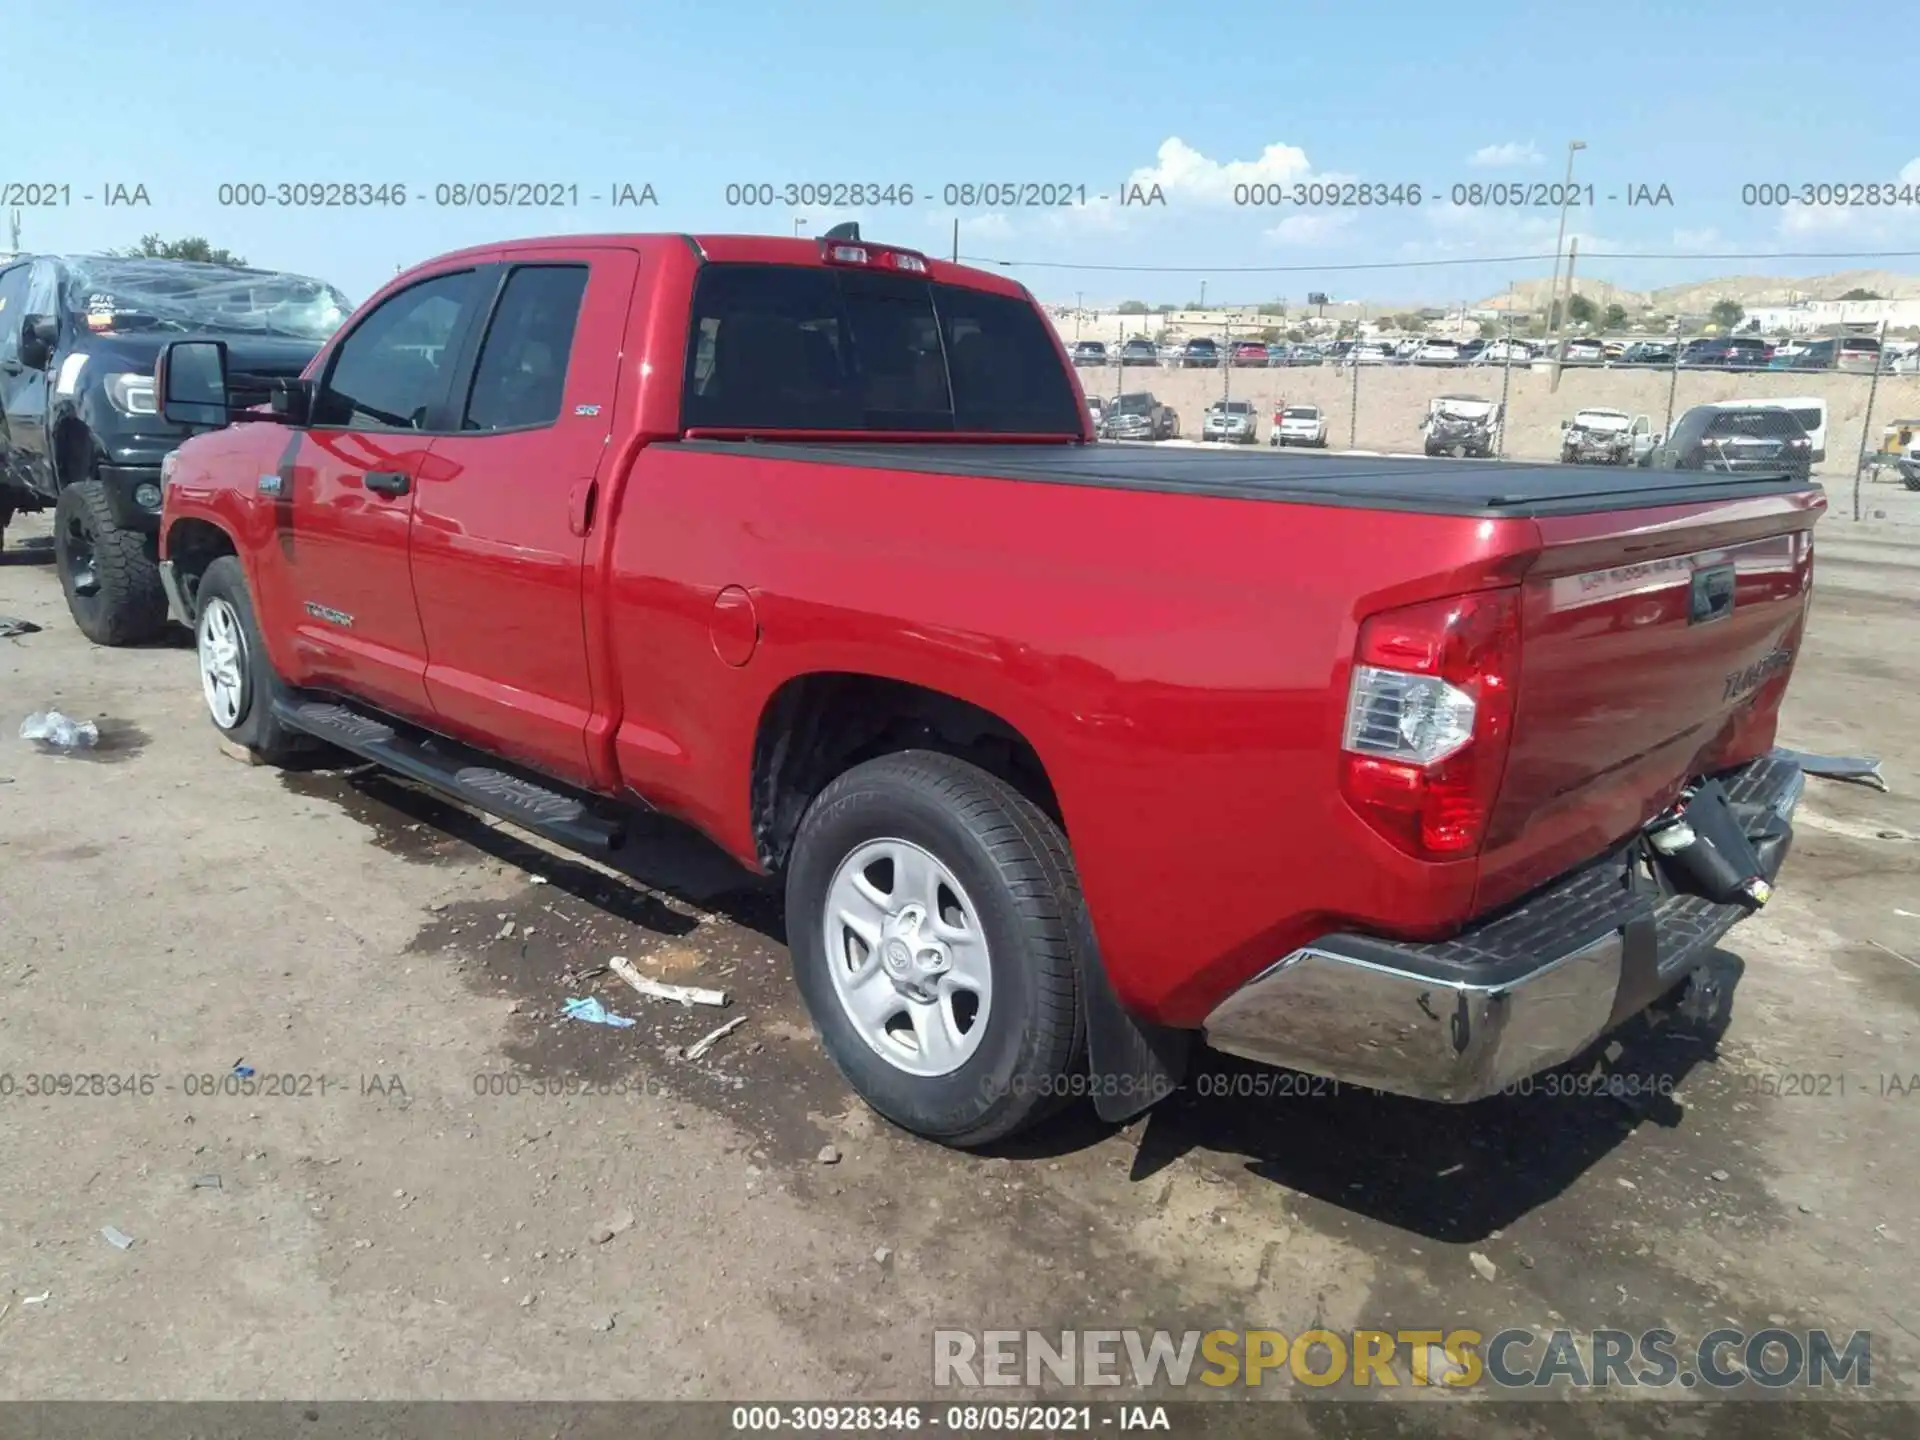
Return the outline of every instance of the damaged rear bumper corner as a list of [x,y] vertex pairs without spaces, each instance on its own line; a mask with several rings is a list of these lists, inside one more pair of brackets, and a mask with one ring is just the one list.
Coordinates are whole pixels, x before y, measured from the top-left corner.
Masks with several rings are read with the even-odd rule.
[[[1330,934],[1284,957],[1222,1001],[1202,1025],[1206,1043],[1226,1053],[1378,1090],[1448,1103],[1473,1102],[1572,1058],[1682,982],[1747,910],[1690,896],[1653,894],[1634,881],[1637,849],[1629,844],[1450,941],[1410,945],[1357,934]],[[1805,783],[1800,767],[1777,752],[1722,778],[1731,798],[1769,837],[1760,853],[1767,880],[1775,878],[1791,845],[1790,819]]]

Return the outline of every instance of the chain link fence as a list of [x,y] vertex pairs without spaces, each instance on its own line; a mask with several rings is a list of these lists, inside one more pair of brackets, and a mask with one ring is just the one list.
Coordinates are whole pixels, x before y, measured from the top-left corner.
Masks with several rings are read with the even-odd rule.
[[[1920,526],[1920,375],[1909,361],[1890,361],[1905,349],[1895,338],[1877,369],[1730,368],[1680,361],[1697,329],[1683,324],[1660,335],[1619,330],[1615,343],[1659,344],[1665,352],[1656,364],[1572,358],[1562,365],[1501,349],[1502,342],[1525,334],[1522,320],[1454,323],[1488,342],[1493,362],[1435,363],[1438,356],[1354,350],[1308,363],[1289,363],[1286,316],[1253,315],[1204,326],[1182,317],[1068,311],[1059,321],[1069,345],[1092,336],[1106,345],[1105,355],[1079,372],[1090,397],[1148,393],[1176,416],[1178,443],[1199,443],[1210,406],[1250,403],[1255,423],[1251,444],[1272,446],[1283,409],[1313,409],[1324,424],[1325,453],[1421,457],[1439,439],[1426,423],[1437,401],[1452,410],[1488,414],[1495,422],[1484,436],[1494,458],[1510,462],[1558,462],[1565,458],[1566,426],[1583,410],[1613,411],[1628,437],[1618,462],[1630,464],[1669,437],[1688,410],[1697,405],[1782,405],[1799,417],[1814,445],[1814,476],[1828,489],[1832,517]],[[1211,356],[1188,352],[1186,340],[1205,337],[1215,342]]]

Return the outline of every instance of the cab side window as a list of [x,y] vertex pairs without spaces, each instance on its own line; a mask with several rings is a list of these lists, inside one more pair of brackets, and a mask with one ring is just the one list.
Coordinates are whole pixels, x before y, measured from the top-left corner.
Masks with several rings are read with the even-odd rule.
[[27,311],[24,303],[27,287],[29,267],[25,262],[0,270],[0,364],[18,363],[22,325]]
[[467,320],[483,299],[478,273],[468,270],[434,276],[393,295],[371,312],[343,341],[331,363],[315,407],[315,426],[359,430],[426,430],[432,426],[436,409],[445,403],[456,356],[454,348]]
[[463,431],[500,431],[551,425],[560,416],[571,348],[589,272],[585,265],[531,265],[515,268],[501,292],[480,351],[462,421]]

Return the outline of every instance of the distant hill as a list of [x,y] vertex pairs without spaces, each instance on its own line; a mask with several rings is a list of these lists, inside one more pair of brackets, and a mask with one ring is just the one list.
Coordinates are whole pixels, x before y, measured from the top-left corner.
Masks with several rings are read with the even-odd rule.
[[1852,289],[1865,289],[1888,299],[1920,299],[1920,277],[1879,270],[1849,270],[1826,275],[1803,277],[1737,276],[1667,287],[1652,292],[1649,297],[1658,309],[1707,310],[1717,299],[1732,298],[1747,306],[1788,304],[1796,300],[1834,300]]
[[[1517,281],[1510,292],[1504,291],[1475,303],[1471,308],[1505,310],[1511,302],[1519,312],[1536,312],[1545,310],[1554,283],[1548,276]],[[1572,287],[1575,292],[1603,306],[1617,302],[1632,314],[1652,308],[1652,303],[1646,294],[1622,288],[1600,279],[1576,274]],[[1560,283],[1564,289],[1566,281],[1563,276]]]
[[[1879,270],[1851,270],[1822,275],[1795,277],[1771,276],[1729,276],[1664,287],[1648,292],[1637,292],[1610,285],[1603,280],[1575,275],[1574,290],[1600,304],[1619,303],[1631,314],[1651,309],[1667,313],[1708,311],[1717,300],[1731,298],[1748,307],[1787,304],[1797,300],[1834,300],[1851,290],[1865,289],[1888,299],[1920,299],[1920,277]],[[1522,310],[1544,311],[1552,285],[1548,276],[1517,282],[1513,288],[1514,301]],[[1503,291],[1477,302],[1475,309],[1504,309],[1509,302],[1508,292]]]

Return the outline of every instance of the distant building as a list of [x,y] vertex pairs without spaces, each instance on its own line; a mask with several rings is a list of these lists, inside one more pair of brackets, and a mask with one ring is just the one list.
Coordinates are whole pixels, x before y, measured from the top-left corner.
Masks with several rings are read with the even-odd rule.
[[1759,330],[1767,333],[1788,334],[1814,333],[1826,328],[1844,326],[1877,327],[1883,323],[1890,329],[1920,327],[1920,299],[1899,300],[1806,301],[1784,306],[1760,306],[1746,309],[1742,324],[1751,325],[1757,321]]

